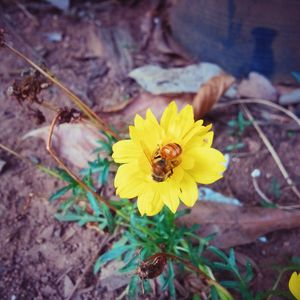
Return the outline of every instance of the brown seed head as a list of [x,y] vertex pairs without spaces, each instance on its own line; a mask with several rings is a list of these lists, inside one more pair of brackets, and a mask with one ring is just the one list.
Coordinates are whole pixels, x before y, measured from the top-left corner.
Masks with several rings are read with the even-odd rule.
[[70,123],[72,123],[78,121],[83,117],[81,112],[73,108],[64,107],[60,112],[57,124]]
[[162,273],[167,262],[167,260],[166,256],[162,253],[158,253],[154,255],[145,260],[146,261],[141,262],[137,270],[137,273],[141,279],[152,279],[157,277],[162,274]]
[[40,92],[47,86],[48,88],[48,85],[46,81],[43,77],[38,71],[34,70],[30,70],[28,74],[24,75],[25,73],[23,75],[20,79],[16,79],[13,83],[11,87],[9,87],[8,92],[11,95],[15,97],[18,101],[20,103],[27,101],[31,103],[37,103],[39,104],[43,102],[39,97]]

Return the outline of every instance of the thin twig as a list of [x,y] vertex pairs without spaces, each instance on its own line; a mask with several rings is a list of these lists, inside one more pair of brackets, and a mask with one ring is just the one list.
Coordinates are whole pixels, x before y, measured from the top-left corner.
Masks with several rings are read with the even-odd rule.
[[74,103],[76,105],[88,116],[99,129],[102,129],[108,133],[112,136],[117,139],[120,139],[118,135],[106,125],[104,121],[92,110],[83,102],[71,91],[66,87],[47,70],[45,70],[39,66],[19,51],[5,42],[4,41],[3,45],[15,54],[20,57],[32,66],[52,82],[61,88],[70,98]]
[[48,138],[46,147],[48,152],[51,156],[61,168],[69,174],[84,190],[92,194],[98,201],[103,203],[109,207],[113,211],[117,212],[119,211],[106,200],[103,198],[88,186],[76,175],[71,171],[69,169],[62,161],[54,152],[52,149],[52,138],[55,126],[58,120],[61,115],[61,111],[55,115],[55,116],[50,126]]
[[253,185],[255,190],[262,199],[269,204],[274,205],[278,208],[284,210],[290,210],[299,209],[300,207],[300,205],[279,205],[275,203],[269,198],[267,196],[261,189],[258,184],[257,178],[256,177],[252,177],[252,179]]
[[254,127],[270,153],[282,174],[284,178],[293,191],[298,197],[300,200],[300,192],[290,177],[279,156],[274,148],[258,124],[255,120],[253,116],[245,104],[241,104],[241,106],[244,112],[247,117],[252,123]]
[[57,178],[61,178],[60,177],[57,173],[53,171],[49,168],[39,163],[36,163],[32,160],[20,154],[9,148],[1,143],[0,144],[0,148],[11,154],[16,157],[22,160],[30,163],[31,164],[32,164],[39,169],[44,172],[51,175],[52,176]]
[[268,106],[273,108],[282,112],[291,118],[300,126],[300,119],[292,112],[284,108],[279,105],[274,103],[267,100],[261,99],[243,99],[239,100],[235,100],[224,103],[219,103],[214,106],[214,108],[221,108],[226,106],[242,104],[248,103],[251,104],[260,104]]

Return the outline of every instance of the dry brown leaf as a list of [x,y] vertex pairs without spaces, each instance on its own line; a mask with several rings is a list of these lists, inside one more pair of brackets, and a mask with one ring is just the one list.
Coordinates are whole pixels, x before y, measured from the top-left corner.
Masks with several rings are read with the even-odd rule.
[[179,219],[179,223],[188,226],[190,226],[196,223],[201,225],[201,226],[198,232],[203,237],[216,232],[216,237],[213,239],[212,244],[220,248],[228,248],[253,242],[259,237],[274,231],[284,229],[290,229],[300,227],[300,210],[290,211],[286,211],[279,209],[252,207],[243,207],[218,203],[203,201],[199,201],[193,208],[190,214],[182,217]]
[[222,74],[217,76],[216,76],[211,79],[201,86],[193,101],[194,112],[195,114],[195,118],[200,118],[204,116],[212,107],[227,90],[230,86],[234,83],[235,79],[233,76],[226,74]]
[[[98,140],[106,140],[106,137],[100,133],[98,129],[92,124],[87,122],[82,122],[78,123],[69,123],[63,124],[55,128],[53,136],[53,147],[58,156],[70,162],[74,165],[80,168],[84,168],[88,166],[88,161],[94,161],[97,157],[96,153],[93,153],[96,147],[99,147]],[[41,138],[46,142],[48,137],[49,129],[49,125],[41,128],[33,130],[24,135],[23,139],[26,139],[30,137]]]
[[131,99],[124,101],[119,102],[116,104],[112,106],[105,108],[104,108],[100,111],[103,113],[111,113],[118,112],[123,110],[130,104],[135,100],[132,97]]

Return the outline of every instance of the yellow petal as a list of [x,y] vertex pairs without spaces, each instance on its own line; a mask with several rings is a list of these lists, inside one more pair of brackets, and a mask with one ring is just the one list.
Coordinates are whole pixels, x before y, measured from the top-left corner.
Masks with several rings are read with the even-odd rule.
[[191,129],[187,132],[185,134],[182,138],[182,145],[184,145],[188,143],[193,137],[202,135],[206,133],[211,129],[212,125],[202,126],[203,122],[203,120],[197,120],[193,125]]
[[192,170],[188,170],[188,173],[199,183],[205,184],[209,184],[214,182],[222,177],[225,170],[225,158],[221,152],[213,148],[203,147],[196,149],[195,147],[193,152],[191,152],[195,160],[195,164]]
[[137,203],[138,209],[142,215],[146,214],[147,216],[151,216],[155,215],[160,212],[163,206],[163,203],[158,192],[154,192],[153,190],[148,190],[141,194],[138,198]]
[[178,115],[178,122],[176,122],[178,127],[178,131],[180,134],[180,138],[182,138],[185,134],[191,130],[194,124],[194,116],[193,109],[191,105],[186,105],[180,112]]
[[177,114],[177,106],[175,102],[176,101],[172,101],[164,111],[162,116],[161,119],[160,124],[165,131],[168,132],[169,128],[169,126],[176,120],[174,120]]
[[181,201],[187,206],[191,207],[194,205],[198,198],[198,190],[197,185],[194,179],[187,173],[186,172],[180,184],[181,193],[180,196]]
[[186,149],[186,152],[189,153],[190,151],[194,151],[194,148],[205,147],[211,147],[213,140],[214,133],[211,131],[199,136],[195,136],[186,144],[185,145],[184,149]]
[[119,167],[115,177],[114,184],[116,188],[116,193],[122,198],[132,198],[136,197],[140,194],[142,193],[146,183],[142,175],[144,175],[138,172],[138,169],[136,164],[125,164]]
[[289,288],[294,297],[298,300],[300,300],[300,273],[297,275],[296,271],[295,273],[294,271],[289,281]]
[[156,128],[159,127],[159,124],[156,118],[150,109],[148,109],[146,113],[146,117],[147,121],[149,121],[151,124],[152,125]]
[[141,148],[137,146],[138,145],[131,140],[121,140],[113,145],[113,153],[112,157],[116,163],[127,163],[133,160],[136,160],[139,155],[141,155]]
[[173,181],[172,178],[169,178],[169,180],[159,184],[161,188],[160,192],[162,201],[163,201],[166,206],[174,213],[176,213],[177,210],[180,202],[179,199],[180,190],[178,184]]

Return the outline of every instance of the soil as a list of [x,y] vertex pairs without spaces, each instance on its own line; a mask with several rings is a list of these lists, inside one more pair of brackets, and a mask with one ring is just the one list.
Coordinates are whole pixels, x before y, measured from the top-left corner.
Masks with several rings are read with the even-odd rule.
[[[8,41],[36,61],[45,61],[55,75],[97,112],[117,105],[125,99],[139,93],[138,86],[126,78],[128,70],[145,63],[162,62],[166,65],[172,65],[172,59],[160,53],[158,45],[151,45],[142,50],[137,46],[143,37],[140,25],[151,8],[151,4],[142,4],[137,1],[119,1],[79,2],[74,4],[68,13],[63,13],[46,3],[37,1],[28,3],[24,1],[13,5],[4,2],[0,4],[0,27],[6,28]],[[74,224],[57,222],[54,217],[56,206],[48,203],[47,199],[61,183],[27,163],[1,150],[0,159],[7,162],[0,173],[0,299],[67,299],[74,285],[98,252],[104,235],[100,232],[80,227]],[[278,182],[281,193],[275,201],[283,205],[297,204],[295,196],[287,186],[275,163],[252,127],[248,127],[243,133],[244,148],[235,152],[224,180],[214,184],[212,188],[225,194],[239,199],[247,206],[260,206],[260,198],[254,190],[250,174],[255,167],[263,170],[263,175],[260,179],[260,187],[272,198],[276,197],[271,189],[272,180]],[[1,56],[0,73],[1,125],[0,142],[24,155],[36,159],[46,165],[56,166],[47,153],[44,143],[38,140],[23,140],[22,136],[33,128],[39,127],[30,116],[30,111],[7,95],[7,90],[20,71],[28,66],[6,49],[0,49]],[[265,241],[258,240],[246,246],[239,246],[235,250],[242,255],[249,257],[258,267],[258,272],[253,283],[254,290],[262,290],[272,287],[278,275],[272,268],[275,264],[288,265],[292,256],[300,256],[300,229],[280,231],[268,234]],[[299,187],[300,181],[300,139],[299,134],[290,134],[285,128],[283,123],[265,121],[262,125],[266,133],[277,150],[290,175]],[[237,108],[229,108],[221,111],[217,110],[209,114],[209,120],[215,124],[215,147],[221,150],[238,141],[238,137],[228,133],[227,122],[238,114]],[[82,281],[72,299],[115,299],[123,290],[109,291],[90,270],[84,276]],[[132,41],[131,58],[114,55],[113,48],[110,57],[99,41],[99,35],[108,40],[109,32],[116,25],[119,29],[118,33],[123,40]],[[61,107],[70,104],[65,94],[52,86],[43,96]],[[282,288],[286,290],[287,276],[282,282]],[[256,116],[263,119],[259,111],[252,110]],[[119,28],[128,29],[131,35],[127,35]],[[46,116],[48,123],[51,118],[51,114]]]

